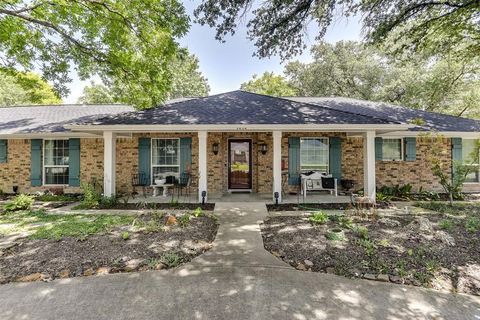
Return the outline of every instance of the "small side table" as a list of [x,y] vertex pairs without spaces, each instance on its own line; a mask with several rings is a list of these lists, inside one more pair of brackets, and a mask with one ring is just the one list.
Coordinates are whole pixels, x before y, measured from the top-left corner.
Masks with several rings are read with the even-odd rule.
[[162,196],[167,197],[168,188],[175,186],[172,184],[163,184],[161,185],[151,185],[151,186],[153,189],[153,196],[158,196],[159,194],[159,189],[161,188],[163,189],[163,193]]

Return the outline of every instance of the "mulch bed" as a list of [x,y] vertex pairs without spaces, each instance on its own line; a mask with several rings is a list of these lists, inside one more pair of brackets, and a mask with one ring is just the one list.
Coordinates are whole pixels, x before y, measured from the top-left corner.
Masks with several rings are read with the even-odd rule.
[[[399,226],[385,225],[385,220],[371,221],[354,221],[356,226],[360,225],[368,228],[368,238],[374,245],[373,251],[367,252],[366,245],[356,229],[343,228],[347,241],[328,241],[325,236],[328,229],[339,227],[339,222],[330,221],[322,225],[312,225],[308,217],[292,216],[268,217],[262,225],[262,233],[265,249],[300,270],[331,273],[344,276],[429,287],[437,289],[480,295],[480,231],[470,232],[465,229],[463,220],[459,220],[451,231],[446,231],[439,228],[438,222],[446,217],[439,214],[417,216],[408,214],[397,216],[391,216],[387,218],[398,222]],[[449,239],[453,239],[455,244],[448,244]],[[445,232],[452,237],[445,236]]]
[[[59,241],[51,240],[40,240],[20,239],[16,245],[0,253],[0,283],[15,281],[29,281],[44,280],[109,273],[139,271],[155,269],[165,269],[171,266],[161,262],[165,254],[176,254],[180,259],[180,264],[185,263],[209,249],[216,236],[218,225],[213,217],[203,216],[192,219],[185,228],[178,225],[168,226],[163,230],[153,232],[141,231],[133,232],[129,231],[129,239],[125,240],[121,237],[125,227],[115,229],[108,233],[89,236],[85,239],[65,237]],[[150,215],[143,215],[139,217],[145,222],[155,218]],[[167,217],[162,217],[159,223],[164,226]]]
[[[267,210],[271,212],[290,211],[294,211],[310,209],[327,210],[345,210],[353,207],[350,203],[289,203],[283,203],[281,204],[267,204]],[[382,202],[378,201],[377,204],[377,208],[387,208],[390,204],[386,202]]]
[[113,206],[105,207],[100,207],[96,209],[105,209],[128,210],[146,209],[165,210],[194,210],[199,207],[203,209],[201,210],[213,211],[215,204],[213,203],[207,203],[203,204],[199,203],[180,203],[176,204],[166,203],[118,203]]

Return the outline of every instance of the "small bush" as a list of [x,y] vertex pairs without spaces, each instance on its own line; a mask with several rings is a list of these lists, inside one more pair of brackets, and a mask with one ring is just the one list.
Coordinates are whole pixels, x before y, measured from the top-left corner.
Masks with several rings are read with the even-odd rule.
[[191,215],[187,213],[186,213],[182,215],[178,217],[177,216],[177,220],[180,226],[182,227],[186,227],[189,223],[191,219]]
[[309,217],[309,221],[314,224],[324,224],[328,222],[329,218],[329,216],[325,213],[321,211],[319,211],[314,213]]
[[121,233],[121,236],[123,240],[129,240],[130,236],[129,237],[129,232],[125,231]]
[[354,231],[361,239],[365,239],[365,240],[369,238],[368,231],[367,227],[363,226],[357,226],[354,230]]
[[361,238],[363,239],[356,239],[356,243],[360,246],[364,248],[365,252],[366,255],[370,257],[371,256],[373,255],[375,251],[375,247],[374,243],[366,238]]
[[452,220],[446,219],[444,219],[439,222],[439,226],[441,229],[449,231],[449,232],[453,230],[454,224]]
[[4,205],[4,210],[7,212],[12,212],[20,210],[29,210],[33,204],[34,202],[34,196],[32,196],[24,194],[20,194]]
[[177,266],[181,263],[182,259],[181,258],[178,254],[174,253],[164,253],[160,259],[160,263],[161,262],[169,268],[173,268]]
[[343,228],[351,229],[353,226],[353,222],[352,218],[344,216],[343,216],[339,218],[339,222],[340,226],[345,227]]
[[99,206],[101,199],[102,198],[100,193],[96,191],[94,186],[91,184],[82,182],[81,184],[81,188],[83,192],[82,207],[83,208],[96,208]]
[[390,242],[386,239],[382,239],[377,243],[381,246],[384,247],[388,247],[390,246]]
[[102,196],[99,201],[99,206],[102,208],[107,209],[114,208],[118,203],[118,198],[114,195],[113,195],[110,197]]
[[193,213],[195,217],[199,217],[204,215],[203,212],[202,208],[201,207],[197,207],[194,211],[194,213]]
[[479,230],[480,230],[480,219],[476,217],[469,217],[466,221],[465,223],[465,227],[467,231],[471,232],[475,232]]

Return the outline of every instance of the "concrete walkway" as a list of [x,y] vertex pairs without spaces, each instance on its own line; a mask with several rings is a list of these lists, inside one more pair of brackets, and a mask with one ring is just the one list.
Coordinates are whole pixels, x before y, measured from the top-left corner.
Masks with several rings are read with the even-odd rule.
[[54,281],[50,283],[16,283],[0,286],[0,319],[315,319],[480,319],[480,297],[451,294],[411,287],[359,280],[353,280],[326,274],[296,271],[264,251],[258,224],[267,214],[264,204],[246,203],[221,203],[216,206],[215,213],[219,216],[221,225],[212,250],[197,258],[182,268],[171,270],[67,279]]

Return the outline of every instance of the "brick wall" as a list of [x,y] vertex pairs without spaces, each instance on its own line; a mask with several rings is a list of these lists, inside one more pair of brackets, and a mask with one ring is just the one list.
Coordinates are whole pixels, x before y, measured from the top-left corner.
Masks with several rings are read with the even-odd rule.
[[[431,146],[431,141],[427,138],[419,137],[416,144],[417,150],[417,156],[415,161],[376,161],[376,183],[378,187],[385,186],[403,185],[409,183],[413,185],[414,190],[422,189],[427,190],[443,191],[437,178],[432,174],[427,156]],[[323,137],[342,136],[342,178],[354,180],[356,189],[363,188],[363,139],[360,137],[348,137],[344,134],[334,133],[283,133],[282,144],[282,160],[288,167],[288,137]],[[441,156],[443,162],[446,168],[451,167],[451,146],[450,139],[443,139],[444,150]],[[480,190],[480,185],[476,184],[476,187],[468,186],[466,190]],[[289,192],[295,189],[289,186]]]
[[[228,188],[227,151],[229,139],[252,139],[252,187],[254,192],[263,193],[271,193],[273,181],[273,141],[271,133],[237,133],[209,133],[207,142],[208,190],[209,194],[220,194],[226,192]],[[416,191],[421,188],[428,190],[442,190],[438,182],[431,172],[427,158],[431,143],[427,138],[417,138],[417,161],[376,161],[377,186],[402,184],[411,183]],[[138,133],[129,138],[121,138],[117,140],[117,162],[116,169],[117,193],[131,193],[131,176],[138,171],[138,139],[142,137],[173,138],[192,137],[192,192],[196,192],[198,173],[198,138],[196,133]],[[30,140],[26,139],[8,140],[8,162],[0,164],[0,189],[6,192],[12,192],[12,186],[18,185],[20,192],[33,192],[46,189],[49,187],[31,187],[30,180]],[[282,163],[284,168],[288,168],[288,138],[292,136],[325,137],[340,136],[342,140],[342,178],[356,180],[356,188],[363,188],[363,141],[361,137],[348,137],[343,133],[332,133],[326,132],[310,133],[288,132],[283,134],[282,141]],[[81,138],[81,181],[97,180],[99,184],[103,185],[103,139],[91,139]],[[444,139],[445,148],[441,156],[446,168],[451,166],[451,145],[449,139]],[[265,142],[269,148],[264,156],[258,149],[261,142]],[[471,184],[466,187],[466,191],[480,191],[480,184]],[[214,156],[212,147],[215,142],[219,144],[219,153]],[[65,192],[80,192],[80,188],[72,187],[66,187]]]
[[[48,186],[32,187],[30,181],[30,177],[31,143],[29,139],[12,139],[8,141],[8,159],[7,163],[0,163],[0,190],[7,193],[13,193],[13,186],[19,186],[19,192],[24,193],[32,193],[38,191],[43,191],[49,188]],[[103,183],[103,139],[90,139],[82,138],[80,141],[81,148],[80,157],[80,175],[81,181],[91,181],[92,177],[98,179],[100,183]],[[68,193],[80,193],[80,187],[67,187],[63,190]]]

